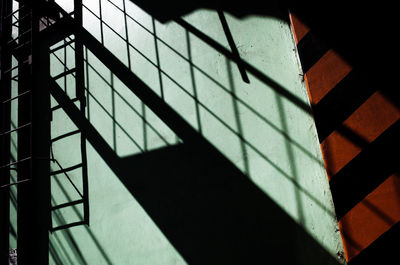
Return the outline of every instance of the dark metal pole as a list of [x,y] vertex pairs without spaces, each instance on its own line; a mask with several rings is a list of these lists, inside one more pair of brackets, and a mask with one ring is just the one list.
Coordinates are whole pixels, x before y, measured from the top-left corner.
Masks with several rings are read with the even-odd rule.
[[20,17],[31,11],[30,20],[20,22],[20,31],[32,30],[30,39],[21,39],[21,41],[30,42],[25,49],[30,49],[29,63],[21,65],[19,72],[19,94],[31,90],[30,97],[21,98],[18,103],[18,121],[20,125],[30,123],[29,129],[18,131],[18,159],[28,157],[32,158],[26,163],[19,163],[18,168],[18,175],[19,181],[30,177],[31,181],[18,185],[18,264],[48,264],[49,248],[49,238],[48,233],[50,222],[50,179],[49,175],[50,169],[50,99],[48,87],[49,67],[49,55],[47,41],[39,36],[40,2],[28,8],[21,10]]
[[[32,239],[34,235],[33,219],[32,219],[34,203],[32,199],[34,196],[32,183],[30,181],[17,186],[17,224],[18,236],[17,240],[18,254],[18,263],[23,264],[27,264],[29,260],[34,260],[32,259],[34,251],[32,244]],[[32,164],[31,141],[31,126],[29,125],[17,132],[18,160],[30,158],[21,162],[16,165],[18,174],[18,181],[32,178],[31,168]],[[31,85],[32,81],[31,68],[31,64],[24,64],[23,62],[31,52],[31,48],[29,43],[30,39],[30,34],[20,38],[20,43],[27,43],[20,48],[21,56],[18,60],[18,94],[27,93],[31,93]],[[31,112],[32,102],[31,95],[18,99],[18,127],[27,124],[31,123]],[[19,4],[20,11],[18,12],[19,18],[27,17],[19,22],[19,32],[24,32],[31,29],[31,23],[30,10],[26,8],[22,8],[23,4]]]
[[50,103],[49,84],[50,70],[49,47],[45,39],[39,38],[35,39],[35,34],[34,32],[33,49],[33,59],[35,66],[33,69],[34,84],[32,97],[32,145],[33,165],[32,169],[36,208],[35,206],[35,221],[36,233],[33,242],[39,242],[35,250],[36,259],[38,264],[48,265],[49,249],[49,231],[51,220],[50,165],[50,126],[51,116]]
[[[3,0],[0,7],[1,11],[0,46],[1,73],[0,88],[0,132],[10,131],[11,105],[3,102],[11,97],[11,72],[7,75],[4,74],[5,70],[11,68],[11,53],[5,44],[7,40],[11,38],[11,19],[5,19],[6,16],[12,12],[12,0]],[[8,264],[9,247],[10,207],[10,189],[7,187],[0,190],[0,264]],[[4,165],[10,163],[10,135],[8,134],[1,137],[0,142],[0,165]],[[0,186],[7,185],[10,183],[10,176],[9,168],[7,167],[1,169],[0,176]]]

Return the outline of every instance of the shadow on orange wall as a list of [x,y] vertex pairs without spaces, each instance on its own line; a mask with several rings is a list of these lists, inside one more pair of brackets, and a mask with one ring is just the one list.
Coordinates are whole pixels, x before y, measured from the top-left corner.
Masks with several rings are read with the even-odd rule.
[[367,74],[352,66],[313,35],[313,31],[292,14],[291,23],[301,62],[320,141],[325,164],[329,180],[345,251],[347,261],[351,261],[361,253],[364,260],[380,254],[373,249],[383,249],[383,245],[392,244],[387,242],[385,233],[397,233],[393,227],[400,223],[400,189],[399,170],[396,159],[396,152],[400,146],[400,141],[398,137],[400,130],[400,112],[397,92],[391,87],[372,81]]

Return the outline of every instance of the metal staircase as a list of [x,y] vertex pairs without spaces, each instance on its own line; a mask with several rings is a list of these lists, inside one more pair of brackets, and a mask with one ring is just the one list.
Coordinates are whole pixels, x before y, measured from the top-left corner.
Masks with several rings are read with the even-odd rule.
[[[17,186],[17,194],[18,260],[22,265],[33,258],[39,264],[48,264],[48,241],[48,232],[59,230],[78,225],[89,225],[88,189],[86,157],[86,144],[84,132],[78,131],[52,139],[50,135],[51,114],[57,107],[51,108],[49,90],[50,54],[56,50],[50,51],[50,46],[55,43],[60,36],[56,34],[56,38],[51,38],[53,29],[62,19],[60,13],[51,7],[51,1],[39,1],[34,4],[29,1],[21,1],[3,0],[1,8],[1,63],[0,114],[1,118],[0,137],[0,183],[1,229],[0,260],[0,264],[6,264],[8,258],[9,240],[8,233],[10,209],[9,203],[11,186]],[[57,141],[78,133],[80,134],[80,142],[77,147],[81,152],[81,163],[75,165],[72,169],[80,169],[82,178],[82,191],[77,188],[68,173],[70,168],[64,168],[52,151],[52,145]],[[54,78],[61,78],[65,75],[73,72],[76,80],[76,97],[81,113],[85,113],[85,98],[83,92],[83,46],[76,37],[65,45],[74,45],[76,65],[74,69]],[[57,205],[51,205],[51,178],[62,178],[66,178],[81,199]],[[79,204],[83,205],[83,216],[81,221],[53,226],[52,217],[53,213],[62,208],[69,207],[74,207]],[[81,12],[76,11],[74,15],[77,21],[80,16]]]
[[[2,146],[6,146],[13,134],[18,135],[25,138],[25,144],[19,141],[22,145],[26,144],[25,151],[18,154],[18,159],[9,161],[5,156],[4,161],[0,166],[3,179],[10,175],[9,171],[14,170],[18,172],[24,166],[27,170],[24,175],[18,176],[18,181],[1,185],[1,189],[32,180],[31,179],[32,159],[32,155],[30,146],[32,141],[32,122],[30,113],[32,113],[32,79],[32,11],[26,4],[14,11],[2,17],[2,23],[3,27],[2,32],[9,33],[3,36],[2,51],[2,56],[4,63],[1,70],[2,84],[1,90],[2,128],[0,135],[2,143]],[[18,108],[19,112],[17,125],[12,126],[10,117],[11,105],[16,103],[23,108]],[[18,85],[18,90],[14,96],[11,90],[11,81],[18,82],[19,79],[25,85]],[[15,66],[11,66],[11,57],[14,56],[19,63]],[[18,35],[13,37],[12,32],[16,27],[18,31]]]
[[[91,144],[117,176],[121,176],[121,171],[125,162],[107,144],[104,139],[88,120],[85,115],[86,102],[84,88],[84,65],[83,46],[93,54],[127,87],[172,130],[183,142],[201,150],[216,149],[208,142],[183,118],[94,37],[82,27],[82,1],[74,0],[75,8],[72,13],[68,13],[52,1],[42,0],[27,13],[22,12],[24,7],[20,1],[21,11],[13,11],[2,18],[30,19],[29,27],[16,24],[19,34],[16,40],[10,39],[2,44],[2,93],[1,98],[5,105],[13,101],[18,101],[18,126],[10,129],[11,109],[2,108],[2,131],[2,164],[1,168],[2,186],[1,193],[5,195],[13,184],[18,186],[18,254],[18,259],[23,264],[33,257],[37,264],[48,264],[48,233],[80,225],[89,225],[89,208],[86,151],[86,140]],[[53,143],[79,133],[82,162],[65,169],[62,164],[51,151]],[[50,182],[52,177],[63,177],[68,180],[81,199],[51,206]],[[50,135],[51,113],[60,107],[79,129],[53,139]],[[65,71],[52,77],[50,75],[50,55],[68,47],[74,48],[75,66],[69,69],[63,61]],[[52,212],[67,207],[74,207],[79,204],[83,204],[83,217],[80,221],[60,224],[54,228],[52,222]],[[76,97],[72,98],[57,84],[57,80],[65,77],[72,74],[75,79]],[[18,133],[18,160],[8,162],[10,155],[10,133]],[[79,190],[70,177],[68,172],[79,167],[82,171],[83,190]],[[18,81],[18,95],[11,96],[11,80]],[[10,170],[18,170],[18,182],[9,182]],[[50,108],[50,94],[59,105]],[[17,59],[18,65],[13,68],[11,64],[11,56]],[[0,247],[8,252],[8,242]],[[51,13],[51,18],[45,15],[44,11]],[[18,70],[18,76],[11,74]],[[8,215],[4,222],[9,222]],[[4,28],[8,24],[2,24]],[[28,217],[34,216],[33,220]]]

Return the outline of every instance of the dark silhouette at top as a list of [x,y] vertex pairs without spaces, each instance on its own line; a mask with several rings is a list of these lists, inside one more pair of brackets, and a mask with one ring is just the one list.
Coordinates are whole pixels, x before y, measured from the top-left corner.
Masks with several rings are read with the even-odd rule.
[[[309,26],[315,34],[347,60],[354,66],[359,66],[372,73],[385,68],[383,73],[387,72],[386,63],[391,61],[396,50],[394,46],[395,42],[395,25],[393,21],[396,16],[391,10],[393,10],[387,1],[380,1],[378,5],[374,2],[362,2],[362,4],[351,4],[347,1],[342,0],[336,1],[327,1],[308,0],[296,1],[292,0],[282,1],[275,0],[267,1],[249,0],[245,2],[239,1],[213,0],[201,0],[190,1],[174,0],[166,1],[130,0],[160,21],[165,22],[179,18],[201,8],[225,11],[237,17],[242,18],[249,15],[271,16],[287,21],[287,14],[289,10]],[[389,77],[385,75],[385,80]]]

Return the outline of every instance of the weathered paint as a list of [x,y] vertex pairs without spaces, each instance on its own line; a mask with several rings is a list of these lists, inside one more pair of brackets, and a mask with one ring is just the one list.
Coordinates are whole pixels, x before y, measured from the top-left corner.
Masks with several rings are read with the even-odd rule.
[[[123,37],[128,36],[130,47],[109,28],[98,20],[93,14],[84,9],[84,26],[138,76],[257,185],[269,197],[295,220],[324,248],[335,257],[342,249],[326,175],[313,119],[309,113],[275,91],[248,71],[250,84],[243,82],[236,63],[231,61],[215,49],[173,22],[160,24],[127,0],[126,5],[127,13],[137,21],[127,18],[127,32],[122,12],[107,1],[101,1],[103,21]],[[90,227],[79,226],[51,233],[50,262],[56,264],[58,260],[65,264],[185,264],[186,262],[97,153],[88,144],[88,163],[90,198]],[[89,90],[87,117],[120,158],[179,143],[177,136],[88,51],[86,58],[90,63],[85,74],[85,81]],[[271,18],[251,17],[240,20],[225,14],[241,58],[289,91],[300,102],[307,106],[309,102],[298,61],[295,43],[288,23]],[[184,19],[224,47],[230,49],[216,12],[201,10],[188,15]],[[79,136],[71,136],[53,144],[54,154],[64,168],[80,163]],[[80,198],[61,174],[52,179],[52,204],[56,205]],[[77,129],[60,108],[59,108],[53,113],[52,138]],[[82,207],[78,206],[59,210],[53,213],[53,225],[73,222],[82,218]],[[70,96],[74,97],[73,77],[57,80]],[[53,76],[65,70],[58,60],[53,55],[51,68]],[[96,15],[100,15],[98,1],[83,1]],[[70,171],[70,176],[80,189],[82,185],[78,171]],[[72,48],[67,48],[67,65],[73,68]],[[69,1],[57,1],[70,10]],[[55,53],[63,60],[63,49]],[[114,1],[117,6],[123,9],[122,1]]]

